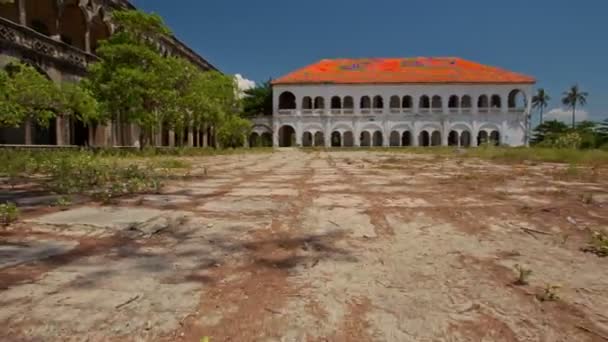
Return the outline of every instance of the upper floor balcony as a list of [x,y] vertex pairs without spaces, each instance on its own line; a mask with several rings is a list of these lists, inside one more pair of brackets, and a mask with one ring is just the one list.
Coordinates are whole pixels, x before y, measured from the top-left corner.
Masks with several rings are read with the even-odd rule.
[[518,90],[514,90],[504,99],[499,95],[452,95],[446,98],[438,95],[423,95],[416,97],[409,95],[400,96],[395,95],[385,98],[379,95],[372,97],[365,95],[356,100],[353,96],[312,97],[305,96],[298,100],[295,95],[290,92],[282,92],[279,97],[278,107],[275,111],[275,115],[284,116],[331,116],[354,115],[362,116],[377,115],[448,115],[471,114],[495,114],[508,113],[523,114],[527,107],[527,101],[523,93]]

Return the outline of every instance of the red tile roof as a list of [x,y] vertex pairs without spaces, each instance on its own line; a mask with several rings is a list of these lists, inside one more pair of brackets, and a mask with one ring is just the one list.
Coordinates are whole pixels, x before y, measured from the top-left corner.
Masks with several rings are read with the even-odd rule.
[[403,83],[475,83],[508,84],[516,83],[531,84],[536,82],[533,77],[482,64],[458,58],[446,57],[417,57],[413,58],[378,58],[356,59],[325,59],[313,64],[290,73],[273,81],[272,84],[317,84],[322,83],[345,84],[380,84]]

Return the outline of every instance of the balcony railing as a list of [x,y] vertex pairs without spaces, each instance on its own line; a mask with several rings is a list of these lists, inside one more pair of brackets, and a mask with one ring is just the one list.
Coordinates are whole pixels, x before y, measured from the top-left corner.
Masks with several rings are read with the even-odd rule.
[[460,110],[459,108],[451,108],[450,107],[449,112],[453,114],[457,114],[461,111]]
[[342,113],[342,110],[341,109],[337,109],[333,108],[335,109],[331,109],[331,114],[334,115],[338,115]]
[[300,112],[304,115],[309,115],[313,113],[313,110],[311,109],[304,109]]
[[430,113],[431,109],[430,111],[430,108],[420,108],[419,111],[421,113]]
[[360,110],[362,114],[369,114],[371,113],[371,109],[367,108],[363,108]]
[[481,113],[487,113],[489,112],[489,108],[485,107],[483,108],[478,108],[478,112]]
[[411,108],[403,108],[402,111],[404,113],[412,113],[413,111],[413,109]]
[[399,108],[391,108],[390,111],[390,113],[395,114],[400,113],[401,111],[401,109]]
[[18,24],[4,18],[0,18],[0,42],[2,45],[7,44],[19,49],[42,56],[42,57],[57,61],[77,68],[84,72],[89,64],[98,60],[97,57],[77,48],[39,33],[27,27]]
[[343,114],[354,114],[354,109],[350,108],[347,108],[343,110]]
[[278,114],[283,115],[291,115],[296,113],[296,110],[292,109],[279,109],[278,112]]
[[381,114],[383,113],[383,109],[381,108],[374,108],[373,111],[375,114]]
[[511,113],[523,113],[525,112],[525,108],[510,108],[507,110]]

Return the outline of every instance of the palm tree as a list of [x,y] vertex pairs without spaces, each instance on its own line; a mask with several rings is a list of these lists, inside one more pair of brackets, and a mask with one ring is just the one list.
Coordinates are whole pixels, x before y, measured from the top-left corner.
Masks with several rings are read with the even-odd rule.
[[535,94],[532,98],[532,104],[534,109],[539,109],[540,111],[540,123],[542,126],[543,120],[543,115],[544,109],[548,106],[548,102],[552,99],[551,98],[545,90],[544,88],[539,88],[537,91],[536,96]]
[[579,89],[578,85],[573,85],[569,91],[563,93],[562,103],[572,109],[572,128],[575,128],[575,121],[576,109],[577,105],[584,106],[586,103],[588,93],[584,92]]

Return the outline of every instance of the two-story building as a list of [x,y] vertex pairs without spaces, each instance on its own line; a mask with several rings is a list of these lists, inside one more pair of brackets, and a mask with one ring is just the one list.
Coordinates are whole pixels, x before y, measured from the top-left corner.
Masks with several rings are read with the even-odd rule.
[[257,120],[253,128],[253,137],[272,134],[273,145],[278,147],[297,146],[353,147],[366,146],[477,146],[485,142],[518,147],[527,143],[527,118],[531,108],[531,94],[535,79],[525,75],[457,58],[447,57],[437,58],[422,57],[416,58],[362,59],[342,59],[324,60],[288,74],[273,81],[273,117]]

